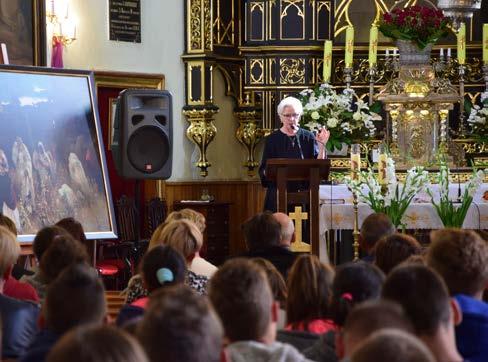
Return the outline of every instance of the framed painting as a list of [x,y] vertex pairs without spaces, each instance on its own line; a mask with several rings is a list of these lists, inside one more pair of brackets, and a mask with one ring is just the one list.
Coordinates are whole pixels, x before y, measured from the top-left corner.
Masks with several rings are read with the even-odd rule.
[[6,44],[9,58],[10,64],[23,65],[46,65],[46,31],[45,0],[0,0],[0,41]]
[[21,242],[32,241],[37,231],[44,226],[51,225],[66,217],[73,217],[81,222],[89,239],[116,238],[116,231],[111,194],[94,85],[94,79],[91,72],[5,65],[0,67],[0,158],[0,210],[16,222]]

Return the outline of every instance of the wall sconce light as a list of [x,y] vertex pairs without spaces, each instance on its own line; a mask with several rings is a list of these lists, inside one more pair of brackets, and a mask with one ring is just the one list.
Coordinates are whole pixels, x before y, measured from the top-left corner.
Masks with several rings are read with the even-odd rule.
[[53,41],[60,42],[64,45],[67,45],[76,40],[76,23],[72,15],[70,17],[69,8],[69,0],[49,0],[47,4],[46,15],[48,23],[52,26]]

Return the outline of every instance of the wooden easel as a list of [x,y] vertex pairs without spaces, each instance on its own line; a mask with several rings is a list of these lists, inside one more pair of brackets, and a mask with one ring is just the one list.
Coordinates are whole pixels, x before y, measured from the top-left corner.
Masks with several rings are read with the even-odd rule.
[[8,65],[9,63],[8,55],[7,51],[7,47],[5,43],[0,43],[0,64],[3,64]]

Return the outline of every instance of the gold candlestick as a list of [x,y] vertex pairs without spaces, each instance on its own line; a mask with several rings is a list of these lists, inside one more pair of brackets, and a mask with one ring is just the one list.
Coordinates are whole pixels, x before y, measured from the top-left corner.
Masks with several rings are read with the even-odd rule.
[[[353,190],[351,190],[353,195],[354,224],[353,231],[353,245],[354,261],[357,261],[359,258],[359,234],[358,207],[358,198],[356,192]],[[352,144],[351,147],[351,178],[356,181],[359,177],[360,167],[361,162],[360,155],[360,144]]]

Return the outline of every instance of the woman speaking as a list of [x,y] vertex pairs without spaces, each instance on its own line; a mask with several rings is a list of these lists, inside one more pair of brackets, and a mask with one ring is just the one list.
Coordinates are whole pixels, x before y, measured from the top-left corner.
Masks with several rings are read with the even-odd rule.
[[[297,99],[293,97],[286,97],[278,104],[277,111],[282,125],[280,129],[275,131],[266,137],[264,151],[259,169],[259,173],[262,185],[267,188],[265,199],[264,210],[276,212],[277,210],[276,185],[266,180],[266,164],[268,159],[277,158],[304,159],[310,159],[315,158],[322,159],[326,157],[326,152],[325,145],[329,138],[330,133],[327,129],[323,128],[318,131],[316,135],[309,131],[299,127],[299,122],[303,109],[301,102]],[[289,193],[308,189],[308,183],[298,182],[288,182],[287,188]]]

